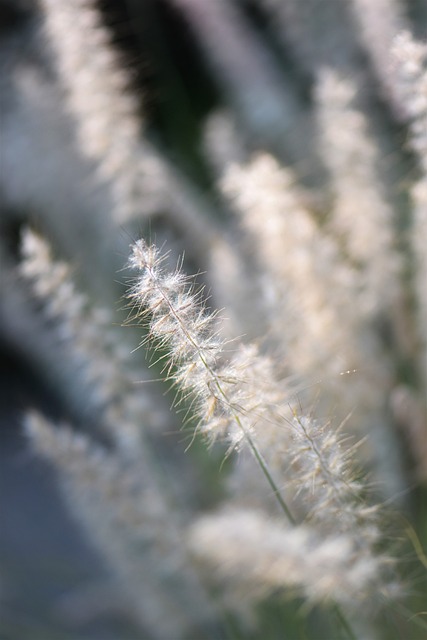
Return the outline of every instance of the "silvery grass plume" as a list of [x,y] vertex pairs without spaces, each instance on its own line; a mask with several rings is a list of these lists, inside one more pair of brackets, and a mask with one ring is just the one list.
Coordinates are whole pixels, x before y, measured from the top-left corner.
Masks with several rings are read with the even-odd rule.
[[214,621],[214,609],[191,564],[185,542],[183,512],[179,513],[165,496],[146,460],[131,460],[97,445],[90,437],[62,425],[56,425],[33,412],[27,417],[26,430],[34,451],[48,461],[56,471],[70,511],[102,554],[113,575],[116,584],[133,617],[140,624],[142,636],[160,640],[168,638],[201,638]]
[[326,229],[336,241],[347,261],[353,268],[353,274],[358,286],[359,315],[370,322],[377,315],[391,313],[398,296],[401,283],[402,261],[397,248],[396,226],[397,216],[387,192],[384,177],[381,173],[381,149],[374,123],[366,110],[356,103],[361,90],[356,81],[351,81],[330,69],[319,70],[316,92],[319,146],[329,174],[329,194],[331,205]]
[[425,41],[418,41],[407,31],[402,31],[395,35],[390,60],[390,72],[394,73],[396,80],[396,92],[400,99],[403,119],[410,125],[410,144],[418,156],[424,178],[427,172],[427,108],[426,100],[427,92],[427,45]]
[[[310,547],[314,565],[318,546],[319,572],[323,554],[337,539],[343,556],[329,565],[330,576],[312,586],[312,571],[290,572],[288,583],[286,569],[274,578],[264,576],[262,567],[270,566],[273,551],[269,550],[268,536],[263,542],[257,534],[256,515],[248,514],[251,526],[240,546],[241,555],[229,551],[240,547],[235,535],[242,514],[230,512],[225,519],[231,521],[224,529],[224,540],[214,547],[209,543],[222,529],[221,519],[195,525],[194,538],[197,551],[227,572],[240,575],[243,583],[260,580],[260,587],[274,589],[279,583],[303,586],[303,591],[316,601],[342,600],[343,576],[338,576],[340,563],[343,571],[345,550],[350,564],[356,563],[354,589],[351,593],[350,573],[346,597],[355,604],[382,591],[393,592],[392,588],[380,570],[372,572],[372,567],[389,565],[388,555],[375,552],[380,536],[375,508],[367,506],[363,498],[364,484],[354,479],[350,468],[353,451],[345,451],[343,443],[330,424],[321,425],[313,418],[298,415],[290,400],[291,392],[276,379],[274,363],[252,346],[229,346],[220,338],[216,314],[209,312],[179,268],[170,273],[164,266],[164,258],[157,247],[139,239],[132,247],[130,267],[140,272],[129,295],[133,310],[130,321],[143,317],[149,333],[143,343],[155,343],[155,352],[164,363],[164,376],[175,384],[187,402],[189,413],[199,419],[196,429],[210,440],[223,439],[236,451],[250,449],[269,486],[291,526],[289,533],[296,556]],[[291,551],[287,558],[290,564],[298,564]],[[301,518],[309,529],[299,529],[297,523]],[[271,534],[275,540],[281,537],[272,527]],[[281,549],[286,557],[286,541]],[[320,542],[325,535],[330,536],[327,541]]]
[[204,516],[194,523],[190,530],[190,545],[199,561],[212,566],[229,596],[244,602],[245,598],[253,603],[260,599],[278,592],[286,596],[286,592],[303,595],[311,603],[337,602],[347,610],[356,612],[364,605],[367,618],[371,612],[370,598],[374,595],[378,602],[383,597],[389,598],[396,585],[383,582],[384,571],[389,571],[390,559],[384,554],[374,555],[369,547],[356,546],[354,536],[336,532],[323,537],[310,525],[289,526],[262,510],[230,508],[217,513]]
[[45,239],[29,229],[24,229],[22,236],[22,260],[20,266],[21,277],[29,286],[41,306],[39,312],[51,326],[50,343],[44,344],[49,370],[53,367],[57,376],[63,377],[71,414],[77,421],[98,426],[123,454],[134,457],[142,454],[147,445],[144,441],[147,431],[163,430],[170,420],[161,403],[135,385],[135,379],[143,380],[149,376],[144,366],[135,367],[130,356],[132,343],[126,344],[119,335],[111,312],[107,309],[91,304],[88,296],[79,291],[73,279],[72,269],[66,262],[54,259],[51,248]]
[[44,29],[65,94],[66,104],[75,121],[81,151],[96,163],[103,186],[111,188],[114,200],[113,219],[116,224],[159,214],[169,214],[173,222],[199,253],[198,257],[202,261],[217,233],[216,225],[211,221],[211,206],[198,192],[197,188],[186,179],[144,136],[141,114],[142,108],[131,88],[132,78],[111,42],[111,34],[103,23],[95,0],[74,0],[64,3],[53,0],[42,0]]
[[401,103],[396,91],[398,86],[395,75],[390,71],[390,51],[396,34],[408,28],[409,22],[404,5],[400,0],[377,0],[373,3],[368,0],[352,0],[350,6],[359,32],[359,36],[368,56],[383,98],[387,100],[389,105],[397,119],[402,117]]
[[[418,303],[418,324],[420,344],[423,360],[421,364],[424,388],[427,389],[427,266],[425,246],[427,235],[427,42],[417,42],[406,30],[395,37],[392,53],[392,59],[390,65],[396,77],[396,91],[400,98],[403,115],[410,128],[409,144],[417,156],[420,174],[418,180],[412,188],[411,193],[414,211],[412,225],[412,245],[415,262],[415,284]],[[427,417],[427,401],[425,401],[425,411]]]
[[401,119],[408,124],[409,130],[408,144],[415,154],[417,160],[418,178],[409,190],[413,212],[411,221],[410,248],[412,252],[413,264],[414,291],[416,300],[416,318],[417,322],[416,339],[417,372],[419,377],[419,401],[410,390],[406,390],[405,397],[406,406],[410,408],[408,415],[414,418],[405,421],[415,459],[422,479],[427,477],[426,451],[425,444],[427,436],[427,264],[426,253],[427,223],[427,42],[417,41],[407,30],[395,35],[390,60],[390,72],[395,80],[395,93],[399,102]]

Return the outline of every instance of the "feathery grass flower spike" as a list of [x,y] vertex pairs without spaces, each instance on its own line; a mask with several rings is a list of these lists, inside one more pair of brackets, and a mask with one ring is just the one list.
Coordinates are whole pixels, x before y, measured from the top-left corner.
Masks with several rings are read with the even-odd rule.
[[[225,341],[218,334],[217,313],[208,313],[200,298],[192,289],[190,279],[178,269],[170,273],[162,265],[164,260],[158,248],[139,239],[133,247],[129,265],[142,272],[129,296],[137,307],[136,316],[147,316],[148,340],[154,339],[159,346],[167,351],[167,376],[177,384],[184,393],[191,397],[190,411],[200,419],[199,428],[212,442],[220,437],[226,440],[232,449],[247,445],[257,461],[277,500],[290,522],[295,522],[266,463],[258,442],[269,437],[271,426],[278,423],[277,407],[283,406],[284,396],[283,389],[275,382],[272,365],[268,358],[261,357],[255,347],[236,345],[229,358],[225,357]],[[261,435],[261,426],[265,428],[266,435]]]

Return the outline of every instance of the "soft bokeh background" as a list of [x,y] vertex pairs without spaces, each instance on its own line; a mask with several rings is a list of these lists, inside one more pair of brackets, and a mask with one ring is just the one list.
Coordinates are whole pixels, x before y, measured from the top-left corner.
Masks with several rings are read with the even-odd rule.
[[[0,267],[1,271],[0,304],[0,637],[9,640],[133,640],[152,637],[140,627],[109,577],[105,561],[64,504],[55,472],[29,448],[23,429],[23,415],[33,407],[53,419],[65,420],[104,443],[105,437],[99,427],[101,409],[79,376],[78,366],[67,362],[54,320],[44,318],[40,304],[17,273],[22,230],[29,225],[49,240],[56,258],[70,263],[74,279],[91,303],[111,309],[111,325],[126,333],[123,348],[136,346],[138,333],[131,328],[119,328],[126,316],[123,300],[128,274],[124,271],[130,242],[142,235],[167,243],[173,265],[184,252],[184,269],[190,273],[200,272],[199,280],[210,288],[212,306],[225,306],[231,297],[229,332],[263,338],[264,307],[255,303],[264,283],[251,281],[257,266],[251,245],[239,244],[239,225],[219,184],[225,163],[245,161],[253,153],[262,149],[293,170],[308,208],[319,220],[326,220],[329,204],[326,150],[317,144],[315,112],[317,69],[326,66],[359,82],[358,106],[368,115],[382,154],[379,172],[400,229],[399,241],[405,249],[411,222],[409,186],[426,176],[408,140],[410,127],[377,75],[394,29],[410,28],[415,37],[426,40],[427,6],[424,0],[384,1],[384,19],[363,32],[347,2],[304,0],[292,18],[297,2],[286,2],[290,29],[280,23],[275,1],[239,0],[209,5],[201,0],[100,0],[97,4],[129,81],[144,152],[144,180],[129,198],[123,211],[116,206],[114,186],[120,163],[107,180],[100,161],[83,153],[43,25],[43,8],[36,0],[0,0]],[[417,459],[410,433],[398,430],[399,415],[415,412],[425,399],[416,362],[418,344],[412,336],[415,312],[414,293],[408,285],[403,317],[395,336],[386,318],[378,316],[379,334],[396,348],[391,368],[399,389],[389,456],[401,451],[389,469],[395,481],[383,497],[402,512],[425,550],[427,537],[426,460]],[[182,480],[181,492],[195,510],[214,505],[221,499],[227,467],[221,447],[207,455],[198,443],[187,452],[188,434],[179,432],[179,417],[162,425],[172,397],[153,390],[159,409],[160,430],[151,435],[151,443],[170,483]],[[409,559],[403,571],[412,591],[412,611],[425,610],[426,580],[410,544],[403,548]],[[283,618],[295,637],[300,637],[285,609],[266,606],[263,615],[269,638],[281,638]],[[232,290],[233,273],[220,270],[230,266],[228,249],[238,246],[248,266],[240,285]],[[222,624],[205,631],[207,639],[227,637]],[[407,629],[395,622],[396,637],[406,637]],[[306,384],[322,388],[315,371]],[[358,370],[345,384],[350,392],[353,381],[364,374]],[[145,361],[142,352],[136,352],[136,368]],[[403,277],[410,281],[412,262]],[[113,139],[116,132],[113,119],[109,130]],[[414,629],[413,639],[426,632]],[[353,3],[361,13],[363,1]],[[378,37],[378,49],[369,46]],[[237,307],[242,317],[232,316]]]

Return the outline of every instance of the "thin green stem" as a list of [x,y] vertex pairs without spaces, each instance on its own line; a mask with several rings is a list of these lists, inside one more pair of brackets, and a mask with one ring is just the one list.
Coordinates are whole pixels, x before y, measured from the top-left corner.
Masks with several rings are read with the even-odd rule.
[[358,640],[350,624],[341,610],[338,604],[335,604],[333,608],[335,614],[350,640]]
[[[267,465],[261,453],[256,445],[250,435],[246,433],[246,439],[250,448],[260,467],[266,479],[273,491],[278,503],[292,525],[296,525],[296,521],[289,508],[283,498],[275,482],[270,473]],[[237,417],[237,422],[239,422]]]

